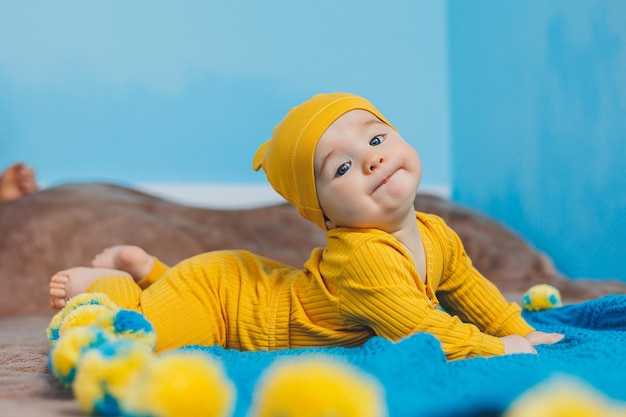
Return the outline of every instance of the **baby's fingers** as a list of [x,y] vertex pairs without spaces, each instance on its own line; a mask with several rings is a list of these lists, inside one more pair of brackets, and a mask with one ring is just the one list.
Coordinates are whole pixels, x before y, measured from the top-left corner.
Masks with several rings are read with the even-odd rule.
[[535,331],[526,336],[526,338],[532,345],[547,344],[553,344],[563,339],[564,335],[559,333],[547,333]]

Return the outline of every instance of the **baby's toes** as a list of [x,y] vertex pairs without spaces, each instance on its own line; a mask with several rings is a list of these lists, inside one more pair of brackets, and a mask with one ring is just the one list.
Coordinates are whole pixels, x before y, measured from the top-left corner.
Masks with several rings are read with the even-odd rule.
[[49,287],[49,293],[52,298],[59,298],[65,300],[66,296],[66,290],[69,280],[69,278],[65,272],[66,271],[61,271],[53,276],[50,280]]
[[59,298],[53,297],[51,298],[50,299],[50,306],[54,309],[61,309],[66,306],[66,302],[65,298]]

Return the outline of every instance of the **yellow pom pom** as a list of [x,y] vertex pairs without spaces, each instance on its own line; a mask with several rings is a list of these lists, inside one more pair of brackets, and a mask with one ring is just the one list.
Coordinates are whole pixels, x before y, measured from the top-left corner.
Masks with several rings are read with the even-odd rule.
[[109,341],[113,340],[113,335],[95,326],[84,326],[71,329],[51,347],[49,354],[49,367],[52,373],[59,381],[65,385],[71,385],[75,377],[77,366],[83,355],[90,348],[101,345]]
[[69,312],[64,318],[59,327],[58,334],[61,339],[65,333],[71,329],[85,326],[94,325],[108,331],[112,331],[112,327],[102,326],[100,322],[106,317],[112,317],[116,311],[107,306],[96,304],[91,305],[84,305]]
[[540,284],[531,287],[524,295],[522,299],[522,307],[528,311],[540,311],[562,306],[560,291],[556,288],[547,284]]
[[626,416],[626,405],[611,401],[612,400],[576,379],[562,376],[556,377],[533,388],[523,394],[514,401],[504,415],[504,417],[594,417],[598,416],[607,417]]
[[124,396],[130,394],[141,374],[150,364],[155,359],[150,348],[142,343],[127,339],[118,339],[89,350],[85,353],[77,368],[76,376],[73,386],[73,393],[83,412],[94,415],[116,416],[121,414],[121,406]]
[[54,315],[48,326],[46,330],[46,336],[51,346],[59,339],[59,329],[64,318],[63,309],[61,311]]
[[235,389],[233,384],[227,377],[220,363],[215,359],[204,353],[198,352],[172,352],[156,359],[143,375],[135,390],[126,397],[123,406],[124,412],[130,415],[147,415],[157,417],[191,416],[204,417],[219,417],[231,415],[233,409],[235,397]]
[[[64,308],[59,311],[52,319],[46,331],[47,337],[51,345],[53,344],[61,337],[61,328],[69,315],[73,315],[70,320],[74,323],[66,326],[65,330],[82,325],[94,324],[97,316],[96,312],[100,312],[108,310],[115,310],[118,308],[110,299],[106,294],[100,293],[84,293],[70,299]],[[92,306],[85,311],[85,317],[81,319],[81,314],[74,311],[88,306]]]
[[330,416],[355,417],[377,417],[388,416],[383,389],[375,378],[345,363],[325,357],[310,356],[278,360],[266,370],[256,387],[254,400],[250,416],[255,417],[272,417],[276,416],[305,417]]
[[90,325],[95,325],[113,333],[118,336],[138,340],[152,348],[156,346],[156,334],[150,322],[139,312],[119,308],[112,302],[106,294],[98,293],[85,293],[72,298],[64,308],[53,317],[46,331],[48,339],[52,345],[69,330],[78,327]]

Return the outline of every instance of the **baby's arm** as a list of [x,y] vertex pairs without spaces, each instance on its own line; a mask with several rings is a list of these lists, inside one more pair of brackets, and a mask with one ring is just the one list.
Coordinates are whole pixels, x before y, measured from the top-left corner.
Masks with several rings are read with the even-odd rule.
[[351,253],[351,257],[344,265],[341,288],[339,289],[341,314],[348,324],[352,323],[356,326],[365,326],[371,328],[378,336],[397,341],[416,332],[427,332],[435,336],[441,343],[443,351],[449,359],[455,359],[468,357],[501,355],[505,353],[504,342],[497,337],[483,333],[475,325],[463,322],[458,318],[436,308],[436,304],[428,298],[411,260],[403,253],[401,247],[388,239],[377,239],[373,238]]
[[500,337],[504,344],[506,353],[536,353],[533,345],[544,344],[552,344],[561,340],[565,335],[557,333],[546,333],[534,330],[521,316],[521,309],[516,304],[507,302],[498,289],[479,272],[472,264],[464,249],[459,237],[453,230],[449,228],[449,235],[455,249],[451,257],[453,264],[452,273],[444,279],[440,287],[443,294],[442,301],[446,300],[447,304],[455,306],[451,309],[468,321],[477,324],[483,331]]
[[521,317],[521,309],[518,304],[507,301],[496,286],[486,278],[475,268],[466,252],[460,239],[454,231],[447,226],[447,253],[444,259],[444,272],[438,290],[437,295],[445,309],[451,314],[459,316],[463,321],[477,325],[483,332],[498,337],[513,335],[526,336],[536,330]]

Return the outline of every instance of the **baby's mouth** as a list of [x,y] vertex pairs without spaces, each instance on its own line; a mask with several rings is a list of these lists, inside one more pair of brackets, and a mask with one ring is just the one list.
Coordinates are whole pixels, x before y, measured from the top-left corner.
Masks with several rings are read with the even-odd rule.
[[372,192],[373,193],[376,191],[381,187],[390,181],[390,180],[395,174],[398,170],[396,169],[394,170],[392,170],[390,174],[386,175],[380,183],[376,186]]

